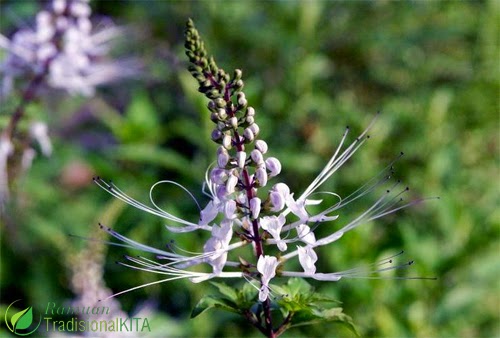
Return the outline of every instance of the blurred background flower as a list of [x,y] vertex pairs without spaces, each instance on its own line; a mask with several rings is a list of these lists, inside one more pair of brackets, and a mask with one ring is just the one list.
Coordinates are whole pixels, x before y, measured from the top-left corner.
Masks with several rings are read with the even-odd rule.
[[[498,124],[498,52],[497,29],[499,3],[493,0],[480,2],[263,2],[195,2],[131,1],[90,3],[93,14],[136,26],[137,44],[119,46],[119,51],[138,50],[148,71],[140,81],[103,88],[95,98],[60,100],[60,93],[46,99],[45,105],[34,104],[29,112],[47,122],[54,136],[52,158],[34,161],[31,172],[16,184],[19,197],[1,226],[1,301],[3,306],[20,297],[34,304],[50,301],[69,302],[80,297],[72,286],[74,257],[90,244],[67,234],[100,238],[99,221],[142,243],[160,248],[173,239],[160,220],[114,200],[90,182],[67,173],[81,172],[82,178],[97,174],[112,180],[137,199],[147,200],[146,189],[160,179],[174,180],[199,194],[204,173],[216,149],[209,140],[213,125],[206,112],[206,104],[185,66],[183,51],[183,30],[186,19],[192,16],[219,65],[227,69],[243,68],[246,98],[258,111],[262,137],[269,145],[269,155],[278,157],[282,165],[281,177],[294,191],[308,185],[328,160],[347,124],[356,136],[380,109],[382,113],[363,148],[323,188],[345,195],[373,176],[403,150],[406,156],[395,165],[396,175],[409,185],[414,198],[439,195],[441,200],[416,206],[398,214],[366,224],[318,254],[317,271],[338,271],[383,259],[404,249],[415,262],[411,274],[438,277],[438,281],[349,280],[332,283],[318,282],[314,285],[322,292],[342,301],[345,312],[352,316],[362,336],[391,337],[465,337],[498,335],[500,294],[498,184],[499,137]],[[178,281],[147,288],[117,297],[123,312],[132,313],[142,301],[154,305],[151,338],[167,332],[172,336],[247,336],[251,331],[248,324],[227,313],[202,314],[192,322],[187,317],[201,296],[215,291],[210,286]],[[128,270],[112,263],[128,250],[111,247],[101,253],[107,258],[94,260],[104,268],[104,285],[115,292],[155,280],[155,275]],[[155,191],[155,200],[165,209],[196,223],[199,212],[181,189],[165,186]],[[38,2],[2,1],[1,34],[11,36],[21,22],[28,20],[39,10]],[[348,336],[352,334],[332,324],[289,330],[288,336]],[[183,248],[195,250],[209,237],[178,234],[174,239]],[[13,103],[7,100],[0,108],[2,126],[7,122]],[[368,203],[345,211],[354,215],[374,201]],[[332,232],[328,228],[318,239]]]

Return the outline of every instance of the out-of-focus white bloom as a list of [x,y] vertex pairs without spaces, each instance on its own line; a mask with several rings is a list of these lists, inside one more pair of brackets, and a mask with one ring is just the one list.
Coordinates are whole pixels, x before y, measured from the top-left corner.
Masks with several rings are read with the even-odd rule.
[[9,157],[12,153],[14,149],[13,145],[10,139],[0,136],[0,208],[3,207],[4,202],[8,199],[9,195],[7,163]]
[[108,25],[93,33],[90,18],[91,10],[87,0],[53,0],[49,9],[38,12],[33,28],[23,28],[17,31],[10,40],[0,34],[0,48],[7,50],[7,56],[0,65],[3,95],[7,95],[11,91],[14,79],[22,77],[28,79],[34,76],[44,76],[43,84],[53,88],[65,90],[71,94],[78,94],[88,96],[93,95],[96,86],[111,82],[117,79],[137,75],[138,71],[137,63],[130,61],[111,61],[107,55],[111,47],[112,40],[120,35],[120,30],[114,26]]
[[48,129],[47,125],[43,122],[38,121],[31,124],[30,129],[30,136],[39,144],[42,154],[46,156],[50,156],[52,152],[52,144],[48,133]]

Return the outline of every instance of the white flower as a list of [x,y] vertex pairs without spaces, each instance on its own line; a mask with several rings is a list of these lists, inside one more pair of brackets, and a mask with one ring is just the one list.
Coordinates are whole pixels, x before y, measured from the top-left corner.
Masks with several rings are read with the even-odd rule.
[[52,152],[52,144],[48,135],[48,128],[46,124],[42,122],[38,121],[31,124],[30,129],[30,135],[33,139],[37,141],[40,147],[42,154],[46,156],[50,156]]
[[318,258],[316,253],[314,251],[310,246],[303,247],[299,246],[297,246],[299,261],[304,270],[304,272],[308,275],[313,275],[316,271],[316,269],[315,264]]
[[315,234],[311,231],[310,227],[305,224],[299,224],[296,229],[298,238],[303,242],[310,245],[314,245],[316,242]]
[[276,257],[267,255],[265,256],[260,256],[257,263],[257,269],[261,276],[261,287],[259,291],[259,299],[262,303],[268,298],[269,290],[269,283],[272,278],[276,276],[276,269],[279,263]]
[[233,233],[231,221],[222,222],[220,226],[216,225],[213,225],[212,230],[212,237],[208,240],[204,246],[204,253],[209,254],[206,260],[213,268],[213,274],[217,275],[221,273],[224,267],[227,260],[227,250]]
[[281,214],[278,216],[265,216],[260,219],[260,224],[261,228],[267,231],[275,240],[278,247],[280,251],[284,251],[288,248],[286,244],[280,237],[281,230],[286,221],[285,216]]

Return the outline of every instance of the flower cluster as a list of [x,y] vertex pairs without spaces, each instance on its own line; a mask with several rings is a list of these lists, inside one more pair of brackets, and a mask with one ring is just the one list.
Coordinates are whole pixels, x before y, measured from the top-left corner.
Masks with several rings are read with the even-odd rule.
[[[166,275],[169,277],[154,283],[183,278],[198,282],[213,278],[244,278],[251,282],[258,280],[259,300],[267,305],[272,292],[271,280],[276,276],[305,277],[323,281],[337,281],[343,278],[363,277],[373,273],[408,266],[411,262],[397,266],[391,265],[392,257],[377,263],[367,269],[362,268],[332,273],[317,272],[316,263],[318,259],[316,248],[335,242],[347,232],[361,225],[421,201],[411,201],[405,204],[401,196],[409,188],[399,188],[399,181],[392,182],[392,163],[379,175],[345,198],[331,192],[317,191],[359,148],[368,138],[367,134],[374,121],[349,145],[345,145],[349,131],[347,127],[335,152],[322,171],[302,193],[296,196],[284,182],[271,183],[281,171],[281,164],[277,158],[268,156],[268,144],[259,137],[260,128],[256,122],[256,110],[248,104],[243,88],[242,71],[237,69],[231,76],[217,66],[212,58],[208,58],[206,50],[191,20],[187,24],[185,48],[191,64],[189,70],[199,84],[199,91],[206,95],[211,118],[215,125],[211,139],[219,145],[215,163],[207,169],[205,184],[210,200],[204,208],[200,208],[200,216],[197,223],[182,219],[158,207],[153,200],[152,192],[158,184],[178,184],[171,181],[159,181],[150,190],[151,207],[132,199],[113,184],[96,177],[95,182],[118,198],[140,209],[182,226],[166,225],[170,231],[181,233],[199,230],[212,233],[200,254],[185,255],[172,251],[161,250],[138,243],[102,225],[106,231],[129,247],[156,254],[160,262],[145,258],[127,257],[134,264],[122,263],[127,266]],[[313,230],[322,225],[339,219],[339,209],[382,187],[386,191],[366,210],[325,237],[317,238]],[[234,250],[248,245],[254,248],[255,262],[231,261],[228,256]],[[297,257],[303,271],[287,271],[284,266],[287,261]],[[212,272],[192,271],[191,267],[205,263],[211,266]],[[321,212],[310,213],[308,205],[324,205]],[[323,201],[333,196],[336,202],[332,204]],[[274,255],[263,253],[269,249]],[[183,188],[193,200],[193,195]]]
[[93,94],[96,86],[126,76],[135,74],[134,67],[127,67],[121,62],[106,61],[105,57],[111,47],[110,42],[119,35],[120,30],[111,25],[94,32],[90,18],[91,10],[87,0],[53,0],[48,8],[39,12],[36,16],[34,27],[19,29],[10,40],[0,34],[0,47],[7,51],[6,57],[0,65],[0,72],[3,76],[2,92],[4,96],[12,90],[15,79],[20,78],[24,79],[37,76],[45,78],[44,84],[50,87],[65,90],[72,94],[78,94],[89,96]]
[[[207,171],[205,179],[206,193],[210,199],[204,208],[200,207],[200,216],[197,223],[182,219],[158,207],[152,197],[152,192],[158,184],[174,184],[181,187],[194,199],[193,195],[177,183],[170,181],[161,181],[152,186],[150,193],[151,207],[132,199],[113,184],[96,177],[95,182],[118,198],[138,208],[181,225],[177,226],[167,225],[169,231],[181,233],[202,230],[212,233],[200,254],[185,255],[172,251],[159,250],[133,241],[104,226],[101,227],[129,247],[156,254],[157,258],[168,263],[141,258],[127,257],[134,264],[122,263],[126,266],[167,275],[166,279],[154,283],[183,278],[198,282],[213,278],[242,278],[259,281],[259,300],[266,303],[272,290],[270,282],[275,276],[306,277],[324,281],[337,281],[344,277],[354,278],[377,272],[408,266],[411,262],[402,265],[385,267],[393,262],[391,257],[367,269],[353,269],[341,272],[329,273],[316,272],[317,255],[314,249],[335,242],[347,232],[364,223],[381,217],[418,202],[414,200],[403,205],[401,197],[409,188],[398,188],[399,182],[392,182],[392,163],[379,175],[345,198],[331,192],[317,192],[318,188],[334,174],[359,148],[368,138],[367,133],[375,120],[350,145],[345,146],[349,128],[345,132],[334,154],[314,181],[298,196],[284,183],[269,184],[281,172],[281,164],[277,158],[268,156],[268,144],[259,137],[260,126],[255,122],[256,110],[248,104],[243,88],[242,72],[238,68],[231,76],[217,66],[213,58],[209,58],[193,22],[189,19],[186,32],[186,53],[191,63],[189,70],[199,84],[199,90],[209,99],[208,109],[215,126],[211,139],[219,145],[215,162]],[[386,191],[368,209],[327,236],[317,239],[313,230],[322,224],[337,220],[340,209],[379,188],[387,186]],[[231,251],[248,245],[252,245],[257,262],[232,261],[227,258]],[[311,213],[307,207],[322,204],[321,194],[335,198],[338,202],[326,206],[321,212]],[[289,260],[297,257],[303,271],[286,271],[283,265]],[[212,273],[192,271],[188,268],[204,263],[212,267]],[[264,254],[264,246],[275,246],[280,255]]]

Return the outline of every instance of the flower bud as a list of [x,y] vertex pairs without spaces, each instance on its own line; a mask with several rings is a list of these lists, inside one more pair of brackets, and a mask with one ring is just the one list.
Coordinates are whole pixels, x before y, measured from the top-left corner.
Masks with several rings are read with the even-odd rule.
[[222,133],[220,130],[216,129],[214,129],[211,134],[211,138],[213,141],[217,141],[221,139],[223,134]]
[[56,14],[60,15],[61,14],[64,12],[66,5],[66,1],[64,0],[54,0],[52,3],[52,7],[55,13]]
[[261,208],[261,199],[257,197],[255,197],[251,199],[249,204],[250,208],[251,215],[252,219],[257,219],[259,216]]
[[246,123],[250,124],[249,125],[253,124],[255,120],[253,116],[247,116],[245,119]]
[[253,162],[259,166],[263,164],[264,162],[263,156],[261,152],[259,150],[255,149],[251,151],[251,158]]
[[261,152],[263,154],[267,153],[268,149],[268,146],[266,142],[262,140],[256,140],[255,143],[255,148]]
[[216,98],[214,101],[217,107],[220,108],[224,108],[226,105],[226,101],[224,99],[220,98]]
[[236,129],[238,126],[238,120],[236,116],[234,116],[230,118],[229,121],[228,120],[230,126],[234,129]]
[[244,84],[243,81],[241,79],[237,80],[234,84],[234,86],[236,89],[240,89],[241,91],[241,87],[242,89]]
[[231,194],[235,192],[235,188],[238,182],[238,178],[232,174],[231,174],[228,179],[226,183],[226,190],[227,194]]
[[249,126],[250,130],[251,129],[255,136],[257,136],[259,134],[260,128],[256,123],[254,123]]
[[277,158],[273,157],[269,157],[265,162],[266,164],[266,168],[268,169],[270,178],[271,177],[274,177],[278,175],[281,171],[281,164]]
[[243,92],[239,92],[241,93],[238,93],[237,98],[238,105],[242,106],[246,106],[247,104],[247,102],[245,94]]
[[248,128],[247,127],[244,131],[243,135],[246,141],[249,142],[253,141],[254,137],[254,135],[252,131]]
[[234,74],[233,76],[235,80],[238,80],[242,78],[242,71],[239,69],[235,69]]
[[271,190],[280,194],[285,198],[290,194],[290,188],[284,183],[278,183],[274,185]]
[[227,117],[227,113],[225,109],[221,108],[220,107],[217,111],[218,116],[221,120],[225,120]]
[[269,198],[272,206],[270,210],[274,212],[279,212],[284,208],[285,204],[285,199],[281,193],[275,191],[271,191],[269,194]]
[[249,116],[253,116],[251,117],[255,116],[255,111],[253,107],[247,107],[246,115]]
[[81,2],[72,2],[70,8],[71,13],[73,16],[80,17],[87,17],[90,15],[91,11],[90,7],[88,4]]
[[231,149],[232,143],[232,139],[230,134],[225,134],[223,137],[222,143],[225,149]]
[[262,187],[266,186],[268,178],[267,172],[265,168],[261,167],[262,168],[258,168],[255,173],[255,178],[257,181],[260,187]]
[[246,153],[243,151],[239,151],[241,152],[237,152],[237,163],[239,168],[243,169],[245,165],[246,157]]
[[223,147],[219,147],[217,153],[217,163],[219,168],[225,168],[228,162],[230,157],[228,151]]

